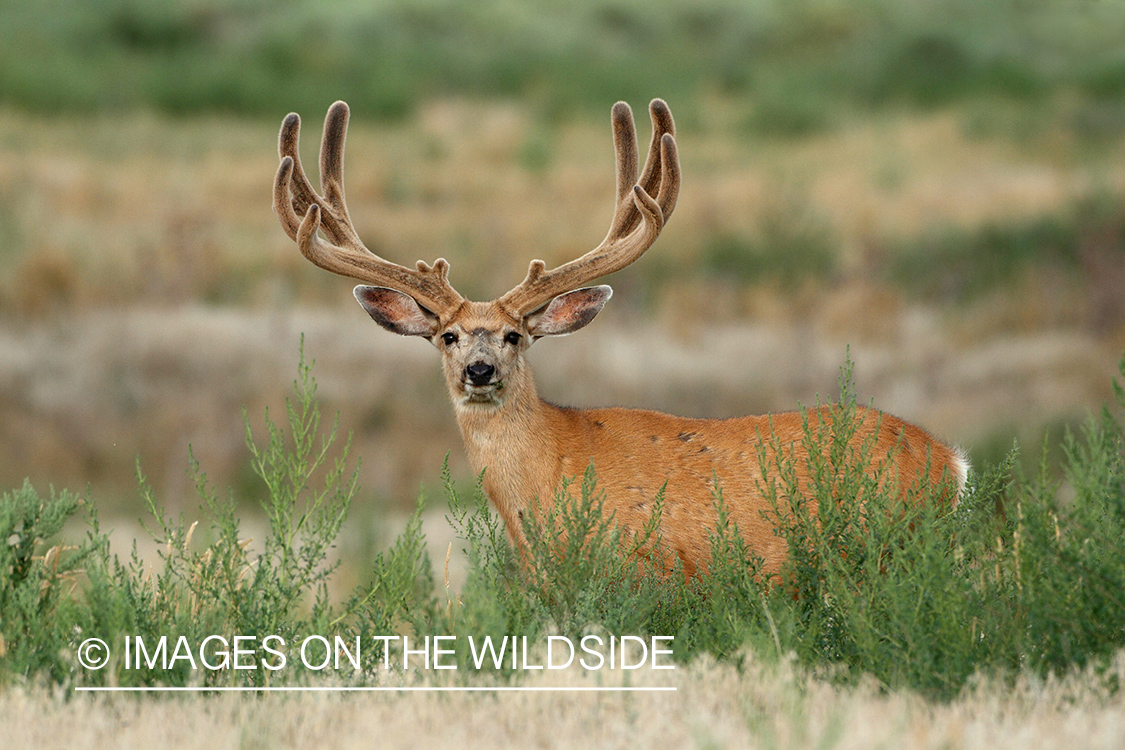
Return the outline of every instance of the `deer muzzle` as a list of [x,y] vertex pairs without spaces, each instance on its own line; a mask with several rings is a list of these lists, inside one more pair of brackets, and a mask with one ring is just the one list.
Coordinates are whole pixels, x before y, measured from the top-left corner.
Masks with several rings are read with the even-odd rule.
[[497,370],[493,365],[486,362],[476,362],[465,367],[465,380],[469,383],[475,386],[485,386],[490,384]]

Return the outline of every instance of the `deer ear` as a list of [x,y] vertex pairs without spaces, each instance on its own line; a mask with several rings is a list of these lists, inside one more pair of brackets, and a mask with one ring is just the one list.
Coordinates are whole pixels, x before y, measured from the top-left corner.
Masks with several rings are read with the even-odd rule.
[[375,322],[391,332],[402,335],[414,335],[430,337],[436,333],[439,324],[438,319],[434,314],[422,307],[411,297],[401,292],[389,288],[359,285],[354,288],[353,293],[363,308]]
[[528,332],[535,337],[569,334],[580,329],[592,321],[612,295],[612,289],[608,286],[603,285],[594,287],[579,289],[556,296],[545,306],[525,317]]

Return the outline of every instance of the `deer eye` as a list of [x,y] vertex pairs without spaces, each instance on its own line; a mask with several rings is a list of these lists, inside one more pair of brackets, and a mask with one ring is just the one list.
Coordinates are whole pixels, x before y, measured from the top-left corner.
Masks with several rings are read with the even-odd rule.
[[504,340],[508,344],[514,346],[518,345],[522,337],[518,332],[512,331],[507,333]]
[[457,342],[458,338],[456,334],[452,332],[444,332],[441,337],[443,342],[446,346],[450,346]]

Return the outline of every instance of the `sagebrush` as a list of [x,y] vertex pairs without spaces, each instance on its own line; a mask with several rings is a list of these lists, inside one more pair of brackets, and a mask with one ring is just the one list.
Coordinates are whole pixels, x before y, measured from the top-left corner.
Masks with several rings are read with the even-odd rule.
[[[374,636],[443,634],[457,636],[453,659],[467,667],[470,657],[463,637],[625,635],[674,637],[674,658],[681,666],[704,654],[738,664],[749,649],[765,659],[792,658],[814,673],[849,682],[867,676],[892,689],[909,688],[939,700],[956,696],[977,674],[1002,679],[1108,666],[1125,643],[1125,563],[1119,549],[1125,534],[1125,456],[1121,415],[1125,394],[1117,381],[1115,402],[1064,439],[1062,473],[1025,476],[1016,466],[1016,447],[999,465],[979,466],[955,511],[936,500],[948,487],[925,487],[911,503],[896,503],[892,477],[864,471],[863,447],[850,447],[846,431],[804,430],[813,481],[809,498],[796,491],[785,458],[762,468],[776,530],[789,542],[790,556],[780,576],[768,576],[729,519],[720,488],[714,497],[717,514],[709,573],[686,580],[659,545],[660,497],[646,532],[628,537],[603,513],[595,466],[562,490],[550,510],[525,517],[526,547],[516,552],[479,487],[467,501],[444,471],[448,516],[469,554],[468,580],[459,592],[437,584],[420,523],[421,505],[391,546],[376,556],[364,584],[348,597],[332,597],[328,584],[341,563],[330,555],[358,489],[334,427],[322,430],[314,380],[303,355],[283,427],[268,420],[265,440],[247,436],[256,472],[267,488],[262,509],[269,530],[258,544],[242,538],[239,498],[217,494],[194,464],[200,503],[199,520],[169,519],[141,475],[141,494],[163,551],[156,562],[113,555],[89,500],[62,491],[42,498],[29,484],[3,496],[0,512],[0,651],[0,679],[76,685],[257,685],[325,680],[316,670],[194,669],[182,662],[167,670],[131,667],[118,656],[101,671],[78,665],[76,645],[96,634],[118,655],[124,637],[186,636],[193,644],[210,635],[300,638],[312,634],[371,642]],[[372,685],[392,678],[397,656],[366,648],[362,666],[330,678]],[[857,407],[847,366],[832,421],[845,426]],[[484,671],[458,670],[460,680],[519,680],[518,670],[502,664]],[[86,524],[85,539],[78,545],[59,540],[68,517]]]

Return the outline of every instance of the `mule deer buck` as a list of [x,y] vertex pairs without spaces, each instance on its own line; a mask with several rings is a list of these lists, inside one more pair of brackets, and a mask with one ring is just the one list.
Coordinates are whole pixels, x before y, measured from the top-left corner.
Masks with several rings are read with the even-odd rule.
[[[790,452],[804,472],[802,415],[796,412],[715,420],[677,417],[651,411],[621,408],[574,409],[553,405],[539,397],[525,354],[542,337],[570,334],[590,323],[611,296],[610,286],[579,287],[632,264],[654,243],[677,204],[680,176],[672,115],[663,100],[649,104],[654,135],[638,180],[638,151],[631,109],[623,101],[611,109],[616,163],[616,203],[607,237],[593,251],[549,271],[542,260],[532,260],[525,279],[504,295],[485,303],[466,300],[448,282],[449,263],[442,259],[408,268],[376,256],[363,245],[350,219],[343,188],[343,154],[349,109],[338,101],[327,112],[320,152],[320,195],[310,185],[298,156],[299,115],[287,115],[279,133],[280,166],[275,179],[273,201],[280,223],[305,257],[323,269],[371,284],[354,287],[354,295],[373,320],[393,333],[427,338],[441,353],[445,378],[468,456],[515,545],[521,545],[524,512],[551,504],[564,480],[581,477],[592,461],[604,507],[626,531],[639,532],[652,517],[654,499],[663,496],[659,533],[664,548],[680,559],[687,577],[707,568],[717,516],[714,500],[715,480],[720,483],[729,514],[750,547],[764,559],[764,570],[777,572],[788,550],[769,519],[762,461],[776,462],[779,451]],[[954,503],[965,486],[968,464],[960,452],[940,442],[919,427],[873,409],[857,409],[854,442],[868,441],[868,473],[880,463],[895,480],[899,497],[906,500],[920,484],[956,483],[947,495]],[[823,407],[808,413],[811,422],[830,425],[831,411]]]

